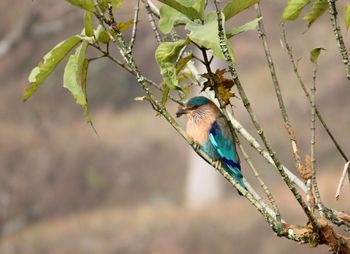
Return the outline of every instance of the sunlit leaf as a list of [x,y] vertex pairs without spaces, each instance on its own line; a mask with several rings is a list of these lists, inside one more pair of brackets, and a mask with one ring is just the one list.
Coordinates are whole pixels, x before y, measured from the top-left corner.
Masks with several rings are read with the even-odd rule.
[[162,97],[161,104],[164,106],[166,103],[168,99],[168,97],[170,90],[169,86],[165,85],[163,86]]
[[67,1],[73,5],[80,8],[84,9],[91,12],[95,12],[96,10],[94,3],[94,1],[92,0],[65,0]]
[[185,24],[190,21],[190,19],[186,17],[186,16],[173,8],[166,5],[163,5],[160,9],[160,13],[159,28],[162,33],[166,34],[170,32],[173,28],[175,26],[178,24],[183,23]]
[[241,33],[244,32],[251,30],[255,30],[258,24],[258,22],[262,19],[261,17],[253,20],[238,27],[234,27],[227,30],[226,34],[227,38],[231,38],[233,36]]
[[192,20],[199,19],[203,20],[204,18],[204,14],[205,0],[157,0],[173,8],[179,12],[183,14]]
[[345,6],[344,11],[344,15],[346,28],[349,29],[350,25],[350,3],[349,3]]
[[224,6],[223,10],[226,20],[227,20],[239,13],[255,4],[260,2],[262,0],[231,0]]
[[[220,41],[218,35],[218,24],[217,15],[215,11],[208,13],[205,19],[204,25],[199,24],[192,22],[188,23],[185,28],[191,31],[189,36],[192,41],[199,45],[212,50],[213,51],[213,55],[221,59],[225,59],[220,46]],[[233,50],[230,43],[226,40],[228,49],[232,59],[234,58]],[[226,23],[223,14],[223,23]]]
[[94,34],[93,28],[93,24],[92,13],[90,11],[86,11],[84,18],[84,23],[85,35],[89,37],[92,37]]
[[176,69],[176,62],[182,49],[189,43],[189,40],[180,40],[175,42],[164,42],[159,45],[155,53],[155,57],[157,62],[160,67],[162,76],[166,84],[172,89],[178,89],[178,83]]
[[64,87],[68,89],[76,100],[76,103],[82,106],[83,112],[86,119],[91,125],[92,123],[88,113],[87,94],[86,85],[88,66],[89,63],[86,57],[86,53],[88,46],[88,42],[83,41],[79,47],[76,50],[75,54],[71,55],[69,59],[65,68],[64,75],[63,79]]
[[307,21],[308,21],[308,27],[310,27],[319,17],[323,15],[323,14],[328,8],[328,1],[326,0],[316,0],[316,1],[313,5],[311,11],[304,16],[303,19]]
[[310,61],[315,64],[316,64],[319,56],[321,52],[321,50],[327,50],[324,48],[314,48],[310,53]]
[[288,3],[283,12],[281,20],[284,21],[290,20],[290,21],[294,20],[298,17],[300,13],[310,2],[310,0],[288,0]]
[[33,69],[30,74],[28,80],[32,85],[24,90],[23,98],[25,101],[31,97],[34,92],[38,89],[50,74],[55,68],[60,61],[75,47],[81,40],[79,36],[73,36],[68,39],[58,44],[49,52],[44,56],[42,62],[38,64],[38,66]]
[[179,73],[186,65],[189,61],[193,59],[193,54],[189,54],[189,55],[180,59],[176,65],[176,72]]
[[109,43],[110,39],[110,38],[106,31],[104,31],[104,29],[100,24],[95,31],[94,29],[95,38],[96,36],[97,40],[105,44]]
[[117,26],[120,31],[122,32],[130,28],[133,24],[134,21],[135,20],[131,19],[125,22],[117,22]]

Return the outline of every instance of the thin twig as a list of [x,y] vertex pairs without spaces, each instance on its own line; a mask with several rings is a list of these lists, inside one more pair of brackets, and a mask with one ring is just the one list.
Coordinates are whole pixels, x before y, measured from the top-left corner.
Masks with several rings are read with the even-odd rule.
[[341,178],[340,178],[337,189],[335,197],[336,197],[336,200],[339,200],[340,194],[341,189],[342,189],[346,174],[348,171],[350,165],[350,161],[348,161],[344,166],[344,167]]
[[99,21],[100,24],[104,29],[111,41],[115,42],[115,40],[113,36],[112,35],[104,22],[105,18],[101,9],[97,1],[98,0],[93,0],[94,2],[95,7],[97,11],[94,13],[96,17]]
[[260,5],[258,2],[255,6],[257,13],[257,17],[259,20],[257,29],[259,37],[261,38],[265,53],[266,59],[268,63],[274,87],[279,106],[286,129],[291,141],[294,158],[296,163],[296,167],[299,171],[303,167],[301,157],[299,151],[297,139],[292,126],[289,120],[288,114],[284,102],[280,86],[275,69],[274,63],[272,57],[269,46],[262,16]]
[[335,1],[337,0],[328,0],[329,12],[333,30],[338,46],[339,51],[346,69],[346,75],[348,80],[350,80],[350,65],[348,53],[346,47],[344,43],[343,36],[339,25],[337,20],[337,16],[338,12],[337,11]]
[[313,215],[308,208],[306,204],[300,194],[295,187],[295,186],[286,173],[283,169],[282,165],[277,157],[275,152],[272,148],[265,135],[262,128],[259,123],[251,106],[249,99],[248,99],[238,77],[237,72],[233,64],[233,62],[229,53],[226,41],[223,27],[222,14],[218,7],[217,0],[213,0],[215,5],[218,19],[218,34],[220,42],[221,49],[225,57],[226,63],[228,65],[230,73],[238,89],[240,96],[247,111],[248,112],[253,123],[266,148],[271,156],[277,168],[283,179],[295,197],[309,219],[314,229],[317,230],[317,222]]
[[162,40],[160,34],[158,30],[158,28],[153,16],[154,15],[150,6],[148,0],[142,0],[144,4],[146,10],[148,14],[149,20],[150,23],[153,31],[154,32],[157,43],[160,44]]
[[257,170],[252,162],[249,157],[243,146],[236,134],[235,139],[235,140],[245,160],[253,172],[254,175],[258,181],[260,185],[264,191],[271,204],[273,209],[276,214],[276,217],[280,217],[280,212],[276,202],[271,192],[265,183],[261,178]]
[[[310,104],[311,106],[311,98],[309,92],[308,92],[304,83],[299,73],[299,71],[293,55],[292,49],[287,41],[286,32],[283,22],[282,24],[282,37],[285,48],[288,55],[291,63],[293,67],[294,72],[296,75],[300,85],[302,89]],[[343,158],[345,162],[349,161],[348,157],[340,146],[339,144],[328,127],[317,107],[315,107],[316,113],[316,114],[321,123],[324,128],[339,152]]]
[[135,8],[134,18],[132,34],[129,46],[129,49],[132,51],[136,38],[138,23],[139,20],[140,0],[138,0]]
[[315,105],[316,105],[315,101],[316,87],[317,67],[317,63],[314,64],[313,73],[313,84],[311,90],[311,161],[312,181],[312,185],[314,192],[314,196],[316,205],[319,211],[321,217],[324,217],[323,208],[321,201],[320,194],[318,187],[316,175],[316,164],[315,147],[316,143],[315,136],[315,131],[316,127],[315,122],[315,111],[316,113]]

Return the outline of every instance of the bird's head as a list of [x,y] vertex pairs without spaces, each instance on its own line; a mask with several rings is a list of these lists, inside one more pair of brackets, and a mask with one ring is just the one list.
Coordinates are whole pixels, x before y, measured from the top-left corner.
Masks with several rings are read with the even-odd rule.
[[208,105],[213,104],[209,99],[203,96],[198,96],[191,98],[185,105],[185,106],[177,111],[176,116],[179,117],[184,114],[187,115],[192,116],[192,115],[197,113],[208,106]]

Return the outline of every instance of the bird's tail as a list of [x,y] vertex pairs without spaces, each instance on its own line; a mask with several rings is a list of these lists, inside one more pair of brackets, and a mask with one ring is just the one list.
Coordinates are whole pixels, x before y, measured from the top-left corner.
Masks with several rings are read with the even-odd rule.
[[[243,176],[240,169],[240,165],[239,164],[235,165],[226,164],[225,166],[226,170],[231,176],[233,178],[241,185],[241,187],[247,190],[247,189],[243,181]],[[239,191],[238,190],[239,195],[241,195],[243,194]]]

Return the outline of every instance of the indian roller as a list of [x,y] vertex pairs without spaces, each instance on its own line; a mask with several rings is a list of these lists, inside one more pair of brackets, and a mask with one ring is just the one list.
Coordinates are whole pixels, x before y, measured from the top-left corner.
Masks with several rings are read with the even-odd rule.
[[186,129],[188,136],[201,147],[201,149],[205,152],[215,161],[221,164],[224,168],[242,187],[246,189],[244,183],[238,156],[235,147],[235,143],[228,125],[227,121],[217,106],[209,99],[203,96],[197,96],[190,99],[176,114],[176,116],[186,115],[188,119]]

